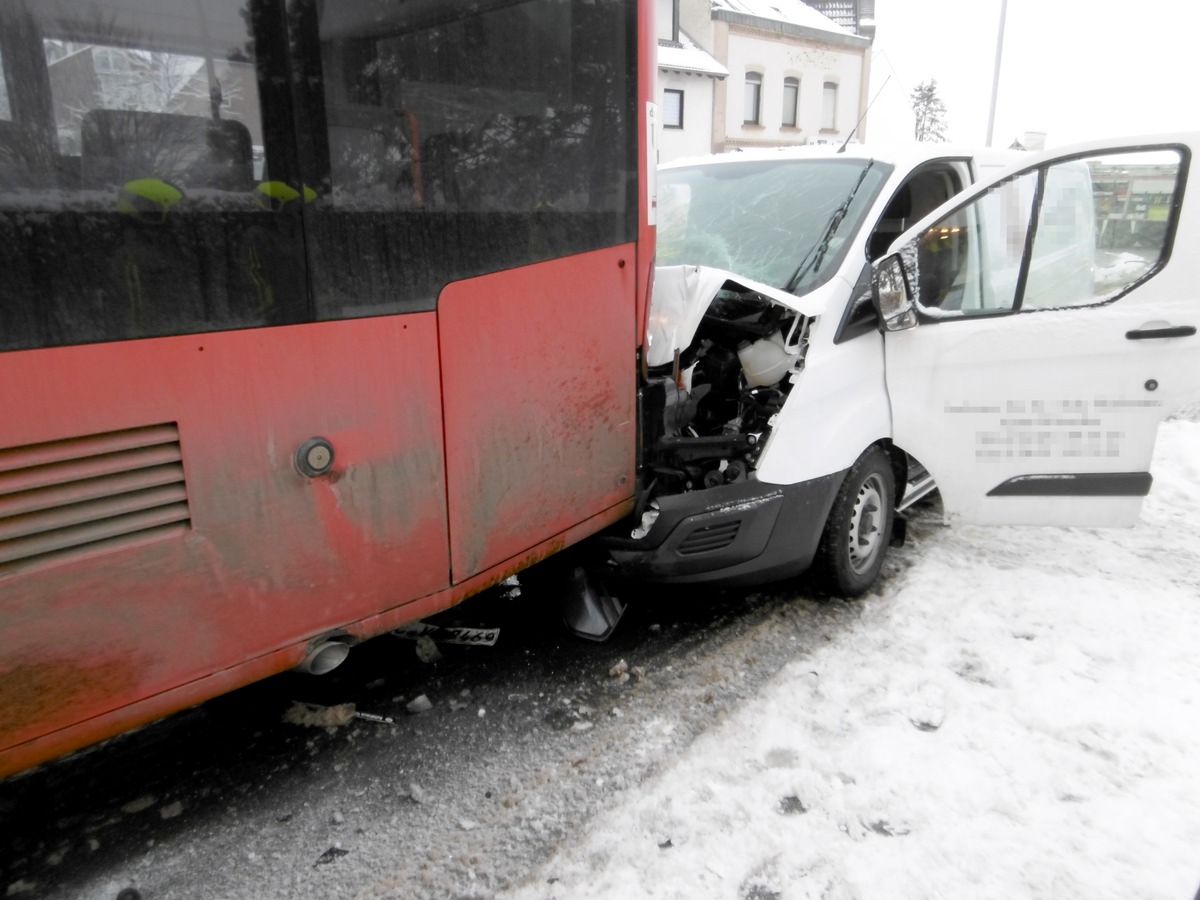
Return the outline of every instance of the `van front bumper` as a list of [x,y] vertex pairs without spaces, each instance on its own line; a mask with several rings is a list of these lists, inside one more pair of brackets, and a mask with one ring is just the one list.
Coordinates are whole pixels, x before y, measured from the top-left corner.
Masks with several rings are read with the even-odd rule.
[[601,541],[622,574],[636,579],[674,583],[716,583],[732,585],[763,583],[797,575],[809,567],[816,552],[826,519],[846,472],[841,472],[792,485],[765,484],[753,480],[658,498],[659,514],[647,534],[640,538],[608,536]]

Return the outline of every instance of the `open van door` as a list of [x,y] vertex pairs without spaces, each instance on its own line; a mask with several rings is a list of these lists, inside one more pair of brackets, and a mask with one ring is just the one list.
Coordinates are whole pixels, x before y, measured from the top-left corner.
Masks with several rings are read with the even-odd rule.
[[875,267],[874,288],[885,332],[886,372],[895,444],[920,461],[936,479],[949,516],[980,524],[1132,525],[1151,483],[1150,466],[1158,423],[1185,403],[1200,400],[1200,223],[1194,191],[1187,192],[1190,163],[1200,134],[1098,143],[1042,154],[956,197],[902,236]]

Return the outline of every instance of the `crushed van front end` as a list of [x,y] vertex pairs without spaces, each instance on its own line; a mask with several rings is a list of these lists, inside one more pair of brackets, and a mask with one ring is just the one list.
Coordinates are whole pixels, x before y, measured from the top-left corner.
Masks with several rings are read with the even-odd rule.
[[759,481],[756,466],[795,381],[801,376],[813,317],[822,310],[817,303],[725,272],[701,266],[659,268],[650,316],[645,375],[639,397],[641,494],[634,521],[603,540],[612,561],[628,576],[657,581],[747,583],[773,580],[799,573],[810,564],[843,473],[794,484],[772,484]]

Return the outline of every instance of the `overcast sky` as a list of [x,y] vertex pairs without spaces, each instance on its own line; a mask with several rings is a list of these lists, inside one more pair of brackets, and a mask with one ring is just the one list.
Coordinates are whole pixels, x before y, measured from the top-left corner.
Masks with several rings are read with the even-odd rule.
[[[1046,132],[1046,147],[1099,137],[1200,129],[1200,58],[1196,46],[1194,0],[1161,0],[1137,3],[1126,0],[1008,0],[992,146],[1005,147],[1028,132]],[[1002,0],[972,0],[954,5],[923,0],[877,0],[870,96],[880,95],[868,118],[870,140],[903,139],[913,134],[909,93],[921,81],[934,78],[946,107],[949,140],[981,145],[986,138]]]

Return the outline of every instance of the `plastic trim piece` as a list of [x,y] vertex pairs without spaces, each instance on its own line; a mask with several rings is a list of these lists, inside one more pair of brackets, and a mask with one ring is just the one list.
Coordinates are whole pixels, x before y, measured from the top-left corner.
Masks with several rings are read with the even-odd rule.
[[1146,496],[1151,489],[1152,477],[1148,472],[1106,473],[1028,475],[1011,478],[990,490],[987,496],[1095,497]]
[[782,485],[751,481],[658,498],[660,514],[647,536],[637,539],[610,535],[601,540],[622,575],[658,582],[739,585],[764,583],[800,574],[810,565],[835,496],[844,477],[845,471],[796,484]]

